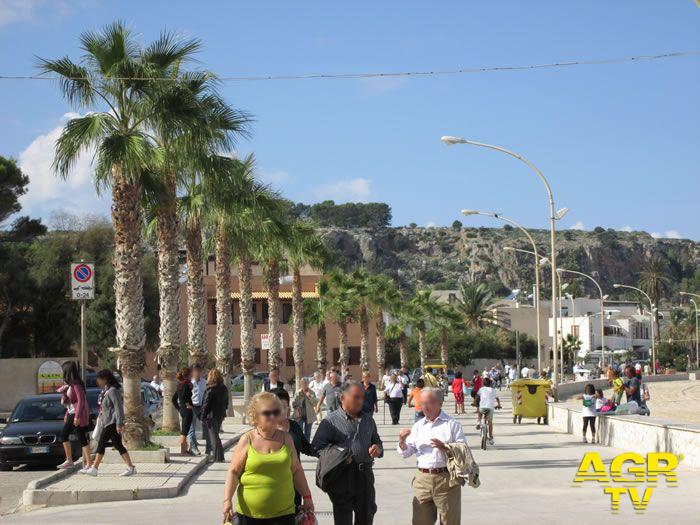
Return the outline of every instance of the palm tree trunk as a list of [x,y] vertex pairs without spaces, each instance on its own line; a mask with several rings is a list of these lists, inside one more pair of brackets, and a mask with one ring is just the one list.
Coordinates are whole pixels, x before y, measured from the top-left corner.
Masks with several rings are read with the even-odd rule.
[[279,370],[281,363],[280,318],[279,281],[279,262],[274,257],[268,260],[267,275],[268,311],[268,332],[269,340],[268,363],[270,370]]
[[197,363],[204,364],[208,362],[209,356],[206,345],[206,302],[204,280],[204,259],[202,245],[202,233],[200,216],[189,218],[186,231],[187,269],[187,312],[188,332],[189,364]]
[[440,347],[441,359],[441,363],[446,366],[448,359],[448,332],[446,328],[442,328],[441,331]]
[[231,257],[229,241],[221,225],[216,228],[215,239],[215,248],[216,268],[215,272],[216,290],[216,346],[215,350],[216,366],[225,378],[225,385],[229,385],[232,366],[232,337],[233,333],[232,320],[231,297]]
[[176,389],[176,370],[178,366],[180,349],[180,314],[178,228],[175,181],[173,177],[168,183],[167,205],[158,210],[156,216],[156,226],[158,269],[159,307],[159,333],[160,345],[156,353],[160,365],[163,385],[163,415],[162,426],[163,430],[172,431],[179,430],[179,419],[178,414],[172,402],[172,397]]
[[345,369],[348,364],[348,342],[347,321],[343,319],[338,321],[339,333],[339,365],[341,369],[341,374],[345,374]]
[[425,363],[427,359],[426,338],[425,326],[422,322],[418,327],[418,343],[420,359],[421,366],[421,370],[425,370]]
[[253,394],[253,376],[255,369],[254,326],[252,292],[252,277],[251,262],[247,252],[244,251],[238,254],[238,265],[240,296],[240,327],[241,349],[241,366],[244,377],[244,403],[248,403]]
[[401,367],[408,367],[408,350],[406,342],[406,336],[404,332],[402,332],[399,338],[398,342],[399,346],[400,360]]
[[362,305],[359,312],[360,334],[360,364],[362,373],[369,371],[370,366],[369,357],[369,318],[367,308],[363,305]]
[[321,321],[317,329],[317,345],[316,352],[317,368],[321,373],[325,373],[327,366],[327,333],[325,321]]
[[110,350],[117,353],[119,369],[123,379],[125,415],[124,441],[130,449],[138,448],[149,440],[150,427],[147,423],[140,391],[141,376],[145,366],[145,340],[143,290],[143,283],[141,267],[141,197],[139,185],[127,179],[117,167],[113,171],[113,194],[112,219],[114,227],[115,243],[113,259],[114,271],[116,347]]
[[295,385],[298,390],[303,375],[304,351],[304,331],[302,290],[301,277],[299,269],[295,268],[293,272],[292,293],[293,334],[293,353],[295,368]]
[[386,365],[386,339],[385,334],[386,326],[384,320],[383,311],[380,307],[375,317],[376,341],[377,372],[379,380],[384,376]]

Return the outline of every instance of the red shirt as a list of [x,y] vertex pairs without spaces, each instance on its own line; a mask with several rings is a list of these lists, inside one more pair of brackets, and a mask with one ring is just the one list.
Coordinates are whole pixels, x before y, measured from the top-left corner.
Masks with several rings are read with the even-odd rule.
[[483,385],[483,380],[481,376],[477,376],[473,378],[473,390],[474,394],[477,394],[479,390]]
[[458,394],[463,392],[464,379],[460,378],[454,378],[451,386],[453,394]]

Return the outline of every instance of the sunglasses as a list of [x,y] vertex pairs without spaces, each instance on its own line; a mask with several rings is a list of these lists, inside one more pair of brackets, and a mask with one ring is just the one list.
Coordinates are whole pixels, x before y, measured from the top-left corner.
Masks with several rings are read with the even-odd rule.
[[273,410],[271,410],[261,411],[261,415],[266,418],[279,417],[281,414],[281,410],[277,409]]

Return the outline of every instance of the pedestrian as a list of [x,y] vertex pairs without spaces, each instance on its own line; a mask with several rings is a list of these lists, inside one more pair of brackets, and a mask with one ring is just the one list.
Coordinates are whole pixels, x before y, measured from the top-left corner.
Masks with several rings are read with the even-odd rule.
[[317,370],[314,374],[313,379],[309,383],[309,388],[313,391],[315,396],[318,398],[324,385],[324,377],[322,372]]
[[334,525],[352,525],[354,520],[354,525],[372,525],[376,509],[373,465],[375,458],[383,456],[383,446],[374,420],[371,415],[362,412],[364,401],[364,387],[360,382],[350,381],[344,384],[342,388],[340,409],[330,413],[321,423],[315,434],[312,444],[319,453],[328,448],[349,447],[350,453],[346,468],[341,471],[333,481],[333,485],[328,491],[333,507]]
[[582,409],[581,413],[583,421],[583,442],[587,443],[586,433],[589,426],[590,427],[591,433],[591,443],[595,443],[596,428],[595,427],[596,414],[595,405],[595,386],[591,383],[587,383],[584,388],[584,394],[580,398],[582,401]]
[[366,371],[362,375],[362,382],[365,392],[365,396],[362,411],[370,415],[374,413],[378,412],[378,399],[376,386],[371,381],[370,372]]
[[403,400],[403,404],[406,405],[408,397],[408,388],[410,380],[408,368],[404,366],[400,370],[399,375],[398,373],[398,378],[402,385]]
[[472,383],[472,387],[471,396],[473,400],[472,402],[472,406],[477,408],[476,409],[475,413],[478,414],[478,408],[479,404],[477,396],[480,389],[483,385],[483,380],[477,369],[473,370]]
[[337,372],[331,372],[329,376],[329,383],[325,385],[318,400],[317,411],[320,412],[323,403],[325,402],[327,414],[329,414],[340,407],[341,384]]
[[487,424],[488,428],[488,440],[490,445],[494,445],[493,432],[493,418],[495,409],[501,409],[501,403],[491,378],[486,378],[483,385],[480,389],[479,394],[479,414],[478,416],[479,422],[476,427],[479,431],[482,424]]
[[435,369],[430,369],[425,372],[423,377],[425,386],[434,388],[438,387],[438,383],[437,372]]
[[191,371],[188,367],[183,367],[178,372],[176,376],[178,383],[177,389],[172,397],[173,406],[178,410],[181,419],[180,432],[180,455],[195,455],[192,451],[188,449],[187,437],[193,420],[192,392]]
[[635,401],[641,408],[642,404],[640,391],[641,389],[641,381],[638,377],[634,367],[630,365],[625,368],[625,374],[627,379],[624,383],[623,387],[626,394],[626,401],[628,402]]
[[408,399],[408,405],[409,407],[413,406],[415,410],[414,418],[414,422],[419,420],[424,417],[420,401],[420,394],[422,390],[425,386],[424,381],[421,377],[416,381],[416,385],[409,394]]
[[263,381],[262,388],[262,392],[270,392],[274,393],[278,390],[284,389],[284,382],[280,378],[278,369],[272,369],[269,373],[268,378]]
[[[198,445],[196,428],[199,421],[201,426],[202,403],[204,394],[207,387],[207,382],[202,375],[202,370],[199,364],[194,364],[191,369],[192,398],[193,416],[192,423],[188,435],[188,440],[190,445],[190,449],[194,455],[201,455]],[[202,426],[202,431],[206,445],[206,450],[210,450],[211,446],[209,442],[209,435]]]
[[612,401],[615,406],[620,405],[624,391],[624,387],[623,380],[619,369],[614,371],[613,386],[613,394]]
[[[318,457],[318,454],[309,441],[309,437],[305,435],[304,431],[298,422],[291,418],[290,398],[287,390],[277,390],[275,393],[282,403],[282,416],[279,420],[278,429],[289,434],[292,438],[298,458],[302,454],[312,457]],[[295,491],[294,504],[296,510],[300,507],[302,499],[301,494]]]
[[526,365],[522,368],[520,376],[521,377],[524,379],[528,379],[530,375],[530,368]]
[[462,375],[462,371],[457,371],[454,378],[451,386],[455,402],[455,414],[459,415],[465,413],[464,408],[464,390],[465,384]]
[[389,404],[389,408],[393,425],[398,425],[400,421],[400,414],[403,401],[403,386],[395,374],[391,374],[389,383],[384,391],[385,395],[385,401]]
[[152,387],[156,390],[161,397],[162,397],[163,393],[163,384],[159,374],[155,374],[150,384],[151,388]]
[[123,478],[136,474],[136,468],[132,462],[129,453],[123,444],[121,436],[123,432],[125,422],[124,418],[123,395],[121,386],[110,370],[104,369],[97,373],[97,384],[102,390],[98,418],[96,425],[98,431],[96,437],[97,445],[95,459],[93,463],[80,471],[91,476],[97,476],[99,468],[104,456],[107,444],[111,442],[112,447],[116,449],[127,466],[126,470],[119,475]]
[[221,427],[227,411],[229,403],[229,393],[228,389],[224,384],[224,377],[218,369],[214,368],[208,372],[206,384],[206,389],[204,393],[201,411],[201,416],[203,429],[207,436],[205,452],[211,462],[224,462],[224,452],[220,436]]
[[311,435],[313,424],[317,417],[316,407],[319,402],[314,392],[310,389],[309,382],[306,378],[301,378],[300,383],[300,389],[295,396],[292,405],[293,412],[295,421],[297,421],[301,428],[306,439],[309,440]]
[[74,433],[82,449],[83,465],[90,465],[90,449],[88,436],[89,418],[89,410],[85,387],[77,363],[73,361],[67,361],[62,364],[63,379],[64,383],[57,391],[61,394],[61,403],[66,409],[64,417],[64,425],[61,437],[66,460],[56,468],[61,469],[70,469],[74,467],[70,437]]
[[595,391],[595,409],[596,413],[600,413],[605,405],[610,404],[610,400],[606,399],[604,395],[603,390],[598,387]]
[[235,521],[232,499],[236,495],[235,513],[240,525],[294,525],[295,519],[294,490],[302,494],[301,510],[306,511],[313,511],[314,507],[310,490],[292,438],[278,427],[284,417],[282,413],[282,402],[275,394],[268,392],[261,392],[252,397],[248,409],[248,418],[253,428],[241,437],[234,449],[230,465],[226,476],[223,506],[224,521]]
[[421,403],[425,417],[414,423],[411,429],[400,430],[397,453],[404,459],[416,454],[417,473],[413,480],[413,490],[414,494],[412,512],[414,525],[427,525],[434,524],[438,518],[441,525],[459,525],[461,516],[461,484],[451,484],[446,454],[448,447],[454,444],[466,445],[466,440],[460,423],[442,410],[443,400],[443,392],[437,389],[426,387],[421,392]]

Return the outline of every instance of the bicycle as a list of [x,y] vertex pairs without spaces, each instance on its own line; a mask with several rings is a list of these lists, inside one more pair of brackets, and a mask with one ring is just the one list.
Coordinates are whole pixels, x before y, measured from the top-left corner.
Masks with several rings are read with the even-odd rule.
[[[489,421],[488,423],[488,414],[480,414],[481,416],[479,426],[481,434],[481,449],[486,450],[489,441],[488,434]],[[503,408],[499,405],[493,409],[496,410]]]

